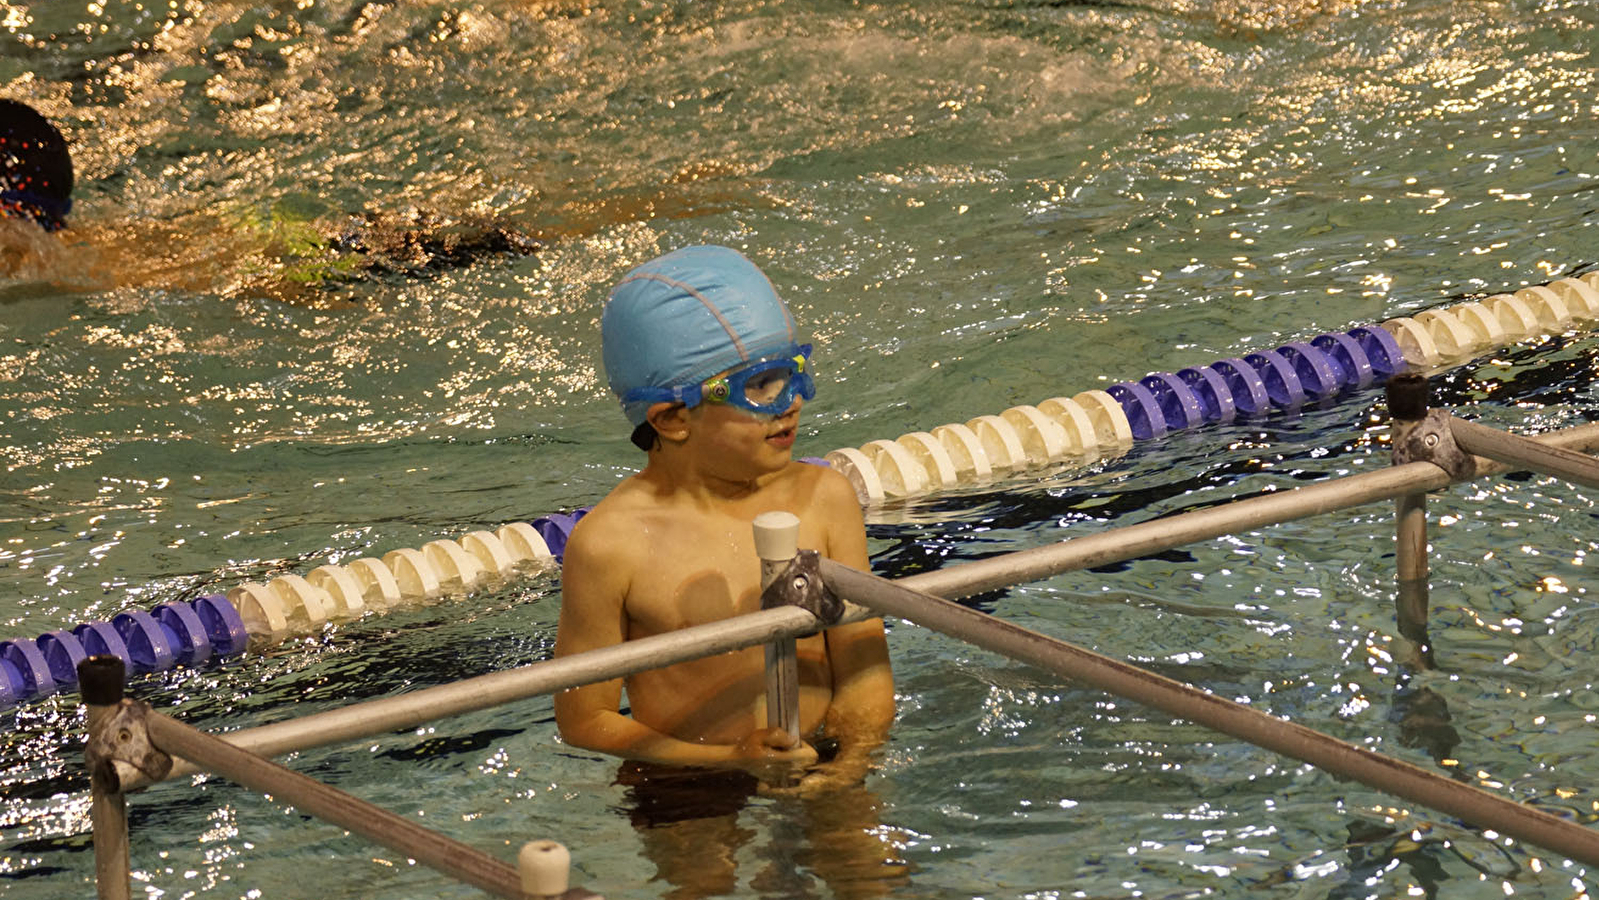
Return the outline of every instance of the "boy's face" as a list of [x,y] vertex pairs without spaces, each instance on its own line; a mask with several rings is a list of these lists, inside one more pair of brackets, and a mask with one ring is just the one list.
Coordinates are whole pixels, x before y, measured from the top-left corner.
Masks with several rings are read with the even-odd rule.
[[744,480],[782,470],[790,461],[803,399],[797,396],[785,412],[776,416],[754,414],[726,404],[703,403],[687,411],[688,434],[684,445],[716,475],[733,480]]

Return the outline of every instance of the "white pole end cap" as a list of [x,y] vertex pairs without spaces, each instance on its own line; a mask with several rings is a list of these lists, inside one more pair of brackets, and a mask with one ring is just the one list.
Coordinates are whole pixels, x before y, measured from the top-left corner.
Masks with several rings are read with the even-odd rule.
[[784,511],[771,511],[759,515],[753,520],[754,539],[758,557],[763,560],[776,561],[789,560],[797,555],[797,545],[800,521],[794,514]]
[[565,893],[568,888],[570,864],[570,855],[567,849],[558,842],[546,839],[526,843],[520,850],[518,858],[518,868],[522,890],[526,894],[536,897],[556,896]]

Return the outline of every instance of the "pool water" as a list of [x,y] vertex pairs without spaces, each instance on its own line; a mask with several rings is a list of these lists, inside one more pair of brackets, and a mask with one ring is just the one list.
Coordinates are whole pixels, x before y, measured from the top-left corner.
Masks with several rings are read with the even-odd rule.
[[[79,171],[72,228],[0,282],[0,632],[19,637],[593,502],[641,462],[598,371],[598,318],[608,285],[639,261],[690,242],[735,245],[766,269],[815,339],[819,386],[796,449],[806,456],[1556,278],[1591,268],[1599,118],[1593,99],[1599,7],[1579,2],[800,3],[200,2],[71,5],[0,1],[0,95],[28,101],[63,127]],[[733,822],[636,831],[612,760],[562,745],[545,698],[290,758],[289,765],[510,860],[523,840],[551,836],[572,847],[576,882],[614,899],[675,896],[1134,897],[1580,897],[1590,890],[1587,868],[895,620],[889,627],[901,713],[865,789],[815,803],[756,797]],[[1588,824],[1599,810],[1594,669],[1599,609],[1585,593],[1594,493],[1539,476],[1458,485],[1433,499],[1433,672],[1406,666],[1393,616],[1390,508],[1333,514],[974,598],[981,609]],[[868,512],[875,569],[899,576],[1388,463],[1380,394],[1367,391],[1322,407],[1176,435],[1083,468],[1061,468]],[[548,658],[561,598],[547,573],[351,624],[229,664],[136,678],[135,694],[203,729],[234,729]],[[161,786],[131,799],[135,887],[152,897],[476,896],[473,891],[261,796],[213,780]],[[70,695],[1,712],[0,896],[87,896],[93,879],[79,713]],[[1489,423],[1537,432],[1593,419],[1595,338],[1576,331],[1504,349],[1438,376],[1437,398]],[[668,878],[688,861],[702,880],[676,894]]]

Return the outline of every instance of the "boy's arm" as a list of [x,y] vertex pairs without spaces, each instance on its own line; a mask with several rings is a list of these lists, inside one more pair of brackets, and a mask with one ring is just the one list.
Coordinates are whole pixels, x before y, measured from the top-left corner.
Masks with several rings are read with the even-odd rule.
[[[885,740],[895,715],[894,689],[884,628],[880,617],[837,627],[825,632],[833,683],[833,699],[827,715],[827,731],[839,740],[839,753],[822,777],[827,783],[858,783],[870,766],[870,754]],[[818,487],[818,507],[827,525],[827,557],[861,571],[870,571],[863,517],[854,490],[843,477],[828,470]]]
[[[742,768],[761,775],[768,766],[804,766],[815,760],[814,750],[805,744],[791,746],[785,733],[777,729],[757,731],[739,745],[703,744],[680,740],[650,728],[619,712],[623,680],[614,679],[563,691],[554,696],[555,716],[562,738],[570,744],[626,758],[670,764]],[[591,513],[574,530],[564,553],[562,599],[555,655],[559,657],[620,644],[626,637],[625,600],[632,566],[626,549],[632,542],[607,533]]]

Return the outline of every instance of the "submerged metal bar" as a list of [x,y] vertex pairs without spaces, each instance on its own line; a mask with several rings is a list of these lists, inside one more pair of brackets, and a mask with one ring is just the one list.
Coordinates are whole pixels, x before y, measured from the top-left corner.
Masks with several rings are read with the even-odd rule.
[[[908,577],[900,581],[906,587],[953,599],[1026,582],[1041,580],[1060,573],[1136,558],[1190,543],[1337,510],[1396,498],[1408,493],[1440,489],[1454,480],[1433,463],[1416,462],[1246,499],[1203,510],[1182,513],[1108,531]],[[1564,448],[1599,446],[1599,424],[1590,424],[1539,436],[1537,442]],[[1514,468],[1478,459],[1475,473],[1480,477]]]
[[[1400,634],[1414,649],[1416,665],[1422,668],[1434,668],[1427,630],[1429,603],[1429,567],[1425,492],[1418,491],[1401,495],[1395,499],[1396,621]],[[1393,429],[1391,445],[1394,449],[1394,465],[1404,464],[1400,448],[1409,445],[1407,439],[1423,422],[1427,414],[1428,388],[1426,380],[1419,376],[1396,375],[1385,385]]]
[[835,593],[870,606],[876,613],[894,615],[1045,670],[1088,683],[1102,690],[1161,710],[1343,776],[1592,865],[1599,864],[1599,833],[1543,812],[1348,743],[1117,660],[1113,660],[938,597],[905,587],[905,581],[894,582],[824,559],[821,571]]
[[1547,445],[1539,440],[1503,431],[1459,418],[1451,418],[1450,427],[1455,440],[1467,452],[1518,468],[1526,468],[1588,487],[1599,488],[1599,459],[1582,453]]
[[[131,900],[131,873],[126,798],[120,779],[110,761],[90,759],[91,797],[91,824],[95,862],[97,897],[101,900]],[[91,741],[100,736],[122,699],[125,670],[123,659],[113,656],[95,656],[83,661],[78,666],[80,693],[87,710],[87,730]]]
[[1419,668],[1428,669],[1435,668],[1428,634],[1430,569],[1427,551],[1426,494],[1418,492],[1404,495],[1395,500],[1396,536],[1396,583],[1395,606],[1397,628],[1400,634],[1414,649],[1415,657],[1413,661]]
[[147,723],[152,740],[161,749],[199,763],[203,767],[250,789],[271,794],[273,799],[393,849],[457,879],[501,897],[524,900],[519,872],[512,866],[478,850],[423,827],[403,817],[241,749],[225,741],[160,714],[150,714]]
[[[314,714],[219,736],[226,742],[266,757],[410,728],[425,722],[610,679],[705,656],[762,644],[777,638],[809,635],[817,630],[816,617],[800,607],[782,607],[631,641],[618,645]],[[185,759],[175,759],[167,778],[194,774],[202,770]],[[839,624],[873,618],[868,609],[851,607]],[[148,786],[149,779],[124,783],[125,791]]]

